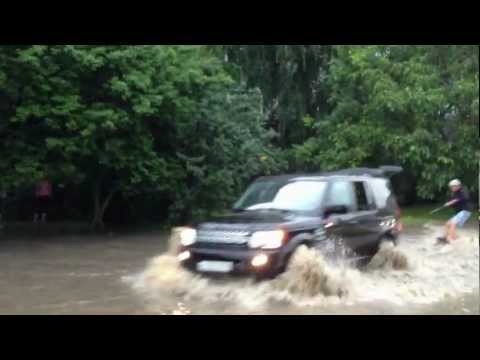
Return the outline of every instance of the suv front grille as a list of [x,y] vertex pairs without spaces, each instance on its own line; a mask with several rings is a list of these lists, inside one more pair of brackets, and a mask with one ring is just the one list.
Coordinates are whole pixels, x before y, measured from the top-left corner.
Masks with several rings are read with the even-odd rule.
[[247,243],[249,234],[248,232],[242,231],[207,230],[199,230],[197,234],[197,241],[201,243],[216,243],[221,244],[242,245]]

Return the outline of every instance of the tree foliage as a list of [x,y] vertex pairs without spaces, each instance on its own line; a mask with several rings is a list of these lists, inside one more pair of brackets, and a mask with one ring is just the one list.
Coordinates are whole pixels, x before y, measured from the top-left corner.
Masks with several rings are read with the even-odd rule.
[[471,190],[478,191],[479,75],[478,46],[379,46],[260,45],[191,46],[64,45],[0,46],[0,190],[17,191],[30,188],[43,176],[89,192],[82,197],[90,203],[92,223],[102,227],[104,214],[118,197],[144,202],[150,199],[163,199],[154,206],[164,208],[172,221],[180,222],[227,207],[255,176],[289,171],[314,171],[354,166],[403,165],[414,179],[420,198],[432,199],[443,195],[447,181],[455,176],[463,179]]
[[[261,98],[246,90],[233,88],[233,81],[215,57],[205,55],[201,48],[191,46],[32,46],[24,48],[7,48],[3,54],[4,72],[9,73],[9,83],[2,82],[2,91],[11,96],[7,104],[16,104],[4,112],[4,146],[2,166],[9,175],[8,184],[31,184],[43,176],[66,181],[87,182],[91,184],[94,201],[94,223],[101,225],[104,212],[115,192],[120,191],[125,194],[149,191],[172,193],[176,203],[191,207],[193,199],[212,191],[221,179],[228,190],[224,194],[231,194],[230,188],[245,176],[259,171],[259,165],[246,169],[245,165],[251,163],[250,157],[262,154],[267,133],[262,126]],[[217,172],[206,175],[206,160]],[[236,166],[242,169],[242,176],[237,178]]]
[[333,111],[314,125],[316,134],[292,150],[298,166],[310,168],[333,168],[366,165],[376,166],[387,163],[399,163],[414,173],[417,179],[417,189],[420,196],[426,199],[431,199],[443,192],[449,179],[456,177],[464,179],[471,189],[477,189],[478,130],[478,47],[464,46],[336,46],[336,55],[330,67],[329,78],[331,93],[329,100],[333,107]]
[[226,62],[235,65],[237,77],[251,86],[256,86],[260,88],[265,99],[264,103],[268,124],[278,132],[277,144],[286,149],[290,144],[303,142],[308,132],[308,127],[304,126],[305,122],[329,112],[328,93],[326,79],[328,75],[328,64],[331,58],[332,47],[320,45],[247,45],[241,46],[227,45],[222,47]]

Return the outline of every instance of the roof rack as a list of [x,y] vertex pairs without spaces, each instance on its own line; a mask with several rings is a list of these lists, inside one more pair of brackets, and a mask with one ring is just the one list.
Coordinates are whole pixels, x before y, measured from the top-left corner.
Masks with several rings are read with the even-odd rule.
[[368,176],[379,177],[392,176],[403,171],[403,168],[399,166],[381,166],[378,168],[356,168],[344,169],[336,171],[326,172],[322,172],[315,175],[320,175],[324,176],[333,175]]
[[257,181],[262,180],[272,179],[281,180],[287,180],[299,178],[317,177],[328,176],[360,176],[383,177],[390,177],[394,175],[403,171],[403,168],[399,166],[381,166],[378,168],[356,168],[344,169],[336,171],[325,172],[311,173],[304,173],[288,174],[268,176],[264,176],[257,178]]

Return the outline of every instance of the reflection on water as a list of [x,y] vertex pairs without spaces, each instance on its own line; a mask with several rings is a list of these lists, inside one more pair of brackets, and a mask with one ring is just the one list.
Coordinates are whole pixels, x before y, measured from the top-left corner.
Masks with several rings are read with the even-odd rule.
[[435,246],[435,238],[441,231],[441,227],[431,227],[422,231],[418,229],[407,234],[397,248],[385,247],[364,271],[360,271],[342,263],[333,264],[314,251],[303,248],[296,253],[287,272],[275,280],[257,283],[250,279],[210,279],[181,270],[171,253],[167,252],[167,235],[114,236],[110,238],[80,237],[64,237],[53,239],[13,240],[0,240],[0,314],[172,314],[177,315],[200,314],[479,314],[479,267],[478,230],[464,230],[455,245]]

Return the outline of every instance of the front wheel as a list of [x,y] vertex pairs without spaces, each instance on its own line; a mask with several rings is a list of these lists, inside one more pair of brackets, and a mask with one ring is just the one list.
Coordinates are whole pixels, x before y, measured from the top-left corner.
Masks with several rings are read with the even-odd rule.
[[272,280],[274,279],[286,271],[286,266],[283,266],[277,269],[271,269],[264,272],[258,273],[254,275],[254,278],[256,282],[260,282],[268,280]]

